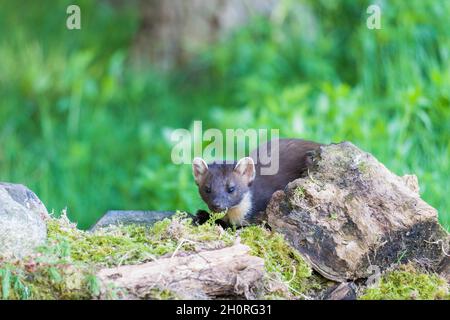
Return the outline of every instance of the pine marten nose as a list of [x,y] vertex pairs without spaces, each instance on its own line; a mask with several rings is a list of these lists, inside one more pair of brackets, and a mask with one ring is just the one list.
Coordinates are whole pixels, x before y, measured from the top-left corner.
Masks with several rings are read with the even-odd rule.
[[225,211],[225,207],[224,209],[220,204],[216,203],[214,203],[212,204],[210,209],[215,212],[221,212]]

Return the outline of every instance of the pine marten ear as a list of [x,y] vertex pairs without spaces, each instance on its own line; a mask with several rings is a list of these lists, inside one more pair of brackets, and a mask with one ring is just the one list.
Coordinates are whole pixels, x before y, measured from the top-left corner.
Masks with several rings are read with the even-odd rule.
[[192,166],[193,174],[195,181],[197,185],[200,185],[202,181],[208,170],[208,166],[205,161],[201,158],[197,157],[193,159]]
[[255,165],[253,159],[249,157],[245,157],[241,159],[240,159],[236,165],[234,169],[235,172],[244,179],[244,181],[247,185],[251,185],[255,177]]

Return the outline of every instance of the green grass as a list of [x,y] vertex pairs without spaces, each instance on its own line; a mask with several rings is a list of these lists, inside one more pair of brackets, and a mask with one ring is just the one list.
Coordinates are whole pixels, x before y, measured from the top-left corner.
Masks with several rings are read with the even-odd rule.
[[65,10],[70,1],[45,1],[17,5],[15,1],[2,1],[0,5],[0,180],[23,183],[33,189],[51,210],[59,211],[67,206],[69,216],[82,228],[87,228],[108,209],[196,210],[203,207],[192,178],[189,165],[175,166],[170,161],[171,145],[167,134],[174,128],[189,128],[194,120],[203,120],[203,128],[278,128],[283,137],[299,137],[328,143],[349,140],[373,154],[397,174],[415,173],[419,179],[423,198],[439,210],[440,221],[448,229],[450,225],[450,200],[445,190],[450,174],[450,66],[448,57],[450,49],[450,31],[447,20],[450,15],[450,2],[429,0],[382,2],[382,30],[368,30],[365,23],[368,1],[303,1],[314,16],[313,27],[306,25],[300,11],[292,9],[293,1],[283,1],[272,22],[259,18],[198,55],[192,63],[166,74],[160,74],[152,65],[135,71],[128,62],[131,42],[138,27],[138,10],[133,2],[116,9],[107,2],[78,1],[82,11],[82,31],[70,31],[65,28]]

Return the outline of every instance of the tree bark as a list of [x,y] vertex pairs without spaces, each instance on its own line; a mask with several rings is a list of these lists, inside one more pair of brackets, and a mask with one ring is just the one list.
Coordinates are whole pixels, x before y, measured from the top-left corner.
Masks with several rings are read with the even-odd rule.
[[393,264],[415,261],[435,270],[445,256],[445,248],[449,248],[449,235],[439,224],[436,210],[420,198],[416,176],[399,177],[391,172],[371,155],[359,149],[349,142],[320,147],[315,153],[307,176],[291,182],[284,191],[277,191],[273,196],[267,210],[269,224],[273,230],[284,234],[289,241],[316,270],[327,278],[341,282],[369,277],[379,270],[381,272]]
[[157,0],[140,1],[141,23],[133,44],[133,59],[136,63],[151,62],[165,70],[184,63],[198,50],[215,41],[232,29],[247,23],[252,16],[260,14],[268,16],[272,12],[279,0],[173,0],[167,1]]
[[97,275],[101,283],[103,299],[111,285],[122,290],[124,299],[145,299],[152,298],[152,290],[168,290],[179,298],[186,299],[207,299],[218,298],[251,299],[257,298],[263,290],[264,266],[263,259],[250,255],[248,246],[236,244],[232,246],[217,250],[198,252],[183,256],[174,256],[138,265],[129,265],[101,270]]

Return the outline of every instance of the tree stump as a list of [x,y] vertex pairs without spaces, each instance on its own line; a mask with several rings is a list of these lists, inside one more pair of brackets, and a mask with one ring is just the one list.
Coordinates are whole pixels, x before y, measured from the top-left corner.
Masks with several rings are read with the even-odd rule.
[[421,199],[418,192],[419,189],[416,176],[399,177],[391,172],[371,155],[362,151],[349,142],[320,147],[312,155],[312,164],[307,175],[290,183],[284,191],[277,191],[273,196],[267,210],[268,224],[276,231],[284,234],[289,241],[319,273],[332,280],[342,282],[368,277],[375,272],[381,272],[394,263],[401,263],[413,260],[435,269],[445,256],[445,248],[449,248],[449,235],[439,224],[436,210]]

